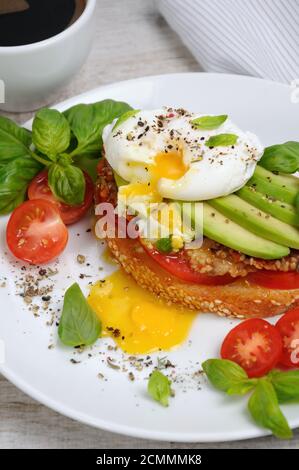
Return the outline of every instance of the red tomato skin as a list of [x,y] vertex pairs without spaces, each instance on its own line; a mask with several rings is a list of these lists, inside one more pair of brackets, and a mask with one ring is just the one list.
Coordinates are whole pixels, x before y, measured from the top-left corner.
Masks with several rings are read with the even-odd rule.
[[186,282],[191,283],[206,285],[225,285],[236,281],[236,278],[231,277],[230,275],[216,276],[211,276],[199,273],[195,271],[191,268],[187,259],[185,256],[183,251],[167,255],[161,253],[157,250],[148,248],[145,244],[142,244],[148,254],[152,258],[163,268],[170,273]]
[[[283,347],[282,353],[279,361],[279,365],[286,369],[293,368],[299,368],[299,309],[298,307],[289,311],[282,316],[275,325],[281,336],[282,337]],[[291,336],[291,341],[295,340],[296,342],[295,347],[290,349],[288,345]],[[293,351],[295,354],[295,362],[293,362],[292,357]]]
[[[268,322],[262,319],[249,319],[244,321],[231,330],[225,338],[222,345],[220,354],[222,358],[234,361],[244,368],[250,378],[261,377],[266,374],[276,366],[280,358],[282,351],[282,342],[281,337],[277,329]],[[244,358],[241,358],[237,350],[239,344],[246,346],[251,339],[252,335],[257,333],[257,334],[265,338],[266,346],[270,350],[266,351],[260,347],[257,348],[258,353],[250,364],[244,362]]]
[[288,290],[299,289],[299,273],[295,272],[280,272],[274,271],[262,270],[252,273],[248,274],[246,278],[248,281],[263,287],[271,289],[284,290]]
[[[68,238],[68,231],[61,218],[56,205],[43,199],[25,202],[16,208],[11,215],[6,228],[6,239],[8,247],[14,256],[21,260],[35,265],[48,263],[61,254],[67,244]],[[26,216],[30,216],[34,215],[37,208],[45,215],[44,226],[42,222],[34,220],[36,226],[34,230],[30,232],[30,222],[26,228]],[[26,235],[29,228],[30,236]],[[42,240],[47,240],[42,246]],[[48,219],[48,226],[46,223]]]
[[28,189],[28,197],[30,200],[39,199],[44,199],[56,204],[59,209],[62,220],[66,225],[70,225],[80,220],[87,212],[93,203],[94,191],[94,185],[92,180],[88,174],[84,172],[86,186],[84,202],[82,204],[75,206],[68,205],[57,200],[53,194],[48,184],[48,170],[44,170],[38,174],[31,182]]

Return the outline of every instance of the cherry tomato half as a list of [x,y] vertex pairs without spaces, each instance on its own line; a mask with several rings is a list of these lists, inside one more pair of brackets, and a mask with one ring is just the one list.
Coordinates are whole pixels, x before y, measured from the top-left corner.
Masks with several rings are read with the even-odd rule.
[[224,340],[221,349],[221,357],[238,363],[247,373],[249,377],[259,377],[264,375],[276,366],[280,358],[282,351],[282,340],[278,329],[273,326],[268,322],[262,319],[250,319],[243,322],[230,331]]
[[57,200],[53,194],[48,184],[48,174],[47,170],[44,170],[38,174],[31,182],[28,189],[28,197],[30,200],[39,199],[44,199],[56,204],[59,209],[60,214],[63,221],[67,226],[80,220],[86,213],[92,204],[94,192],[94,186],[92,181],[88,174],[84,172],[85,181],[86,185],[84,202],[82,204],[74,206],[68,205]]
[[282,316],[277,323],[276,326],[281,335],[283,344],[283,350],[280,359],[279,363],[284,366],[288,368],[299,368],[299,308],[294,308]]
[[274,271],[263,270],[248,274],[246,279],[250,282],[266,288],[282,290],[290,290],[299,288],[299,273],[295,272],[280,272]]
[[34,264],[40,264],[49,262],[58,256],[65,248],[68,238],[68,231],[60,216],[58,208],[51,202],[41,199],[37,199],[30,201],[26,201],[14,210],[9,220],[6,231],[6,237],[8,246],[11,252],[18,258],[24,261]]
[[187,282],[200,284],[205,285],[223,285],[231,283],[237,280],[234,278],[229,275],[217,276],[211,276],[199,273],[193,270],[190,265],[183,251],[177,253],[166,255],[162,253],[155,249],[150,249],[145,245],[143,245],[148,254],[152,258],[162,267],[167,271],[177,277]]

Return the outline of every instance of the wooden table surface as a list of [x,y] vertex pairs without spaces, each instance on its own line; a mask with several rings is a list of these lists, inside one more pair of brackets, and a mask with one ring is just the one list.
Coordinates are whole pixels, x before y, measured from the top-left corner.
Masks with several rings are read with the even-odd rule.
[[[97,31],[93,48],[84,67],[68,86],[58,94],[57,102],[104,84],[146,75],[180,72],[200,71],[200,67],[165,22],[156,12],[151,0],[97,0]],[[149,441],[131,438],[106,432],[86,426],[58,414],[28,397],[0,375],[0,448],[96,448],[100,449],[125,448],[163,448],[167,449],[180,448],[299,448],[299,429],[295,433],[294,441],[279,441],[273,437],[237,442],[213,444],[181,444]],[[21,122],[31,117],[30,113],[9,116]]]

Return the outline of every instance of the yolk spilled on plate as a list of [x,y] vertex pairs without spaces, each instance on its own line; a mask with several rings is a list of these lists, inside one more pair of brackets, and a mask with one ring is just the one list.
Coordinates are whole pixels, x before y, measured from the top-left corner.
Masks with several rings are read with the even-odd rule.
[[122,270],[118,270],[104,280],[97,283],[91,289],[88,301],[101,320],[103,329],[103,335],[112,337],[121,349],[128,353],[135,354],[144,354],[161,349],[168,350],[182,343],[187,337],[196,314],[187,309],[182,309],[173,305],[169,305],[137,285],[134,280],[125,274]]

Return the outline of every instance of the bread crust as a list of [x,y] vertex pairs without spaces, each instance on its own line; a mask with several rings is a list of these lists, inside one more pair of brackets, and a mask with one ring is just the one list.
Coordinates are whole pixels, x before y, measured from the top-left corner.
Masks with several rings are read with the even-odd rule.
[[264,288],[251,284],[245,280],[238,280],[231,284],[220,286],[209,286],[187,283],[172,275],[166,271],[151,259],[137,240],[116,238],[106,240],[113,256],[128,274],[132,276],[140,286],[169,301],[194,310],[205,312],[215,313],[222,317],[242,318],[269,317],[283,313],[292,307],[299,305],[299,289],[293,290],[277,290]]

